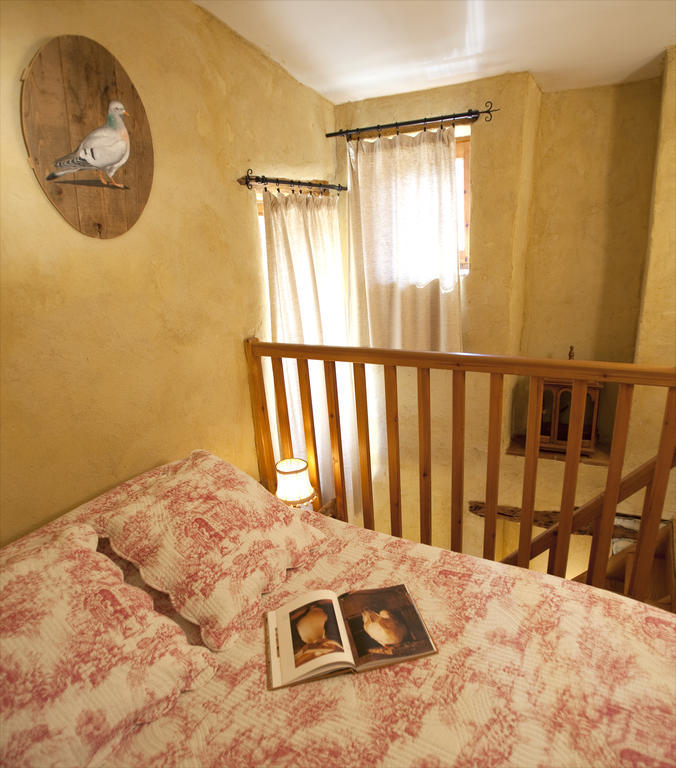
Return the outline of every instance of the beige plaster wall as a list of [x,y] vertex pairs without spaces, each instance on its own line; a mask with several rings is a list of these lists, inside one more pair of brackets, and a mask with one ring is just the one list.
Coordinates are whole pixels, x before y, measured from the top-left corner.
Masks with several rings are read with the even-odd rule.
[[[653,190],[651,216],[646,263],[643,280],[639,328],[634,362],[642,364],[676,365],[676,46],[666,51]],[[635,393],[630,429],[627,461],[636,466],[655,455],[662,427],[662,417],[665,401],[665,392],[651,388],[643,388]],[[664,517],[673,518],[676,513],[676,472],[672,470],[666,496]],[[626,509],[636,514],[641,514],[642,497],[634,497],[625,504]]]
[[[331,178],[334,173],[334,145],[323,137],[333,126],[333,106],[297,81],[202,9],[184,0],[129,2],[106,0],[51,2],[2,0],[0,79],[1,142],[2,370],[1,542],[7,542],[83,501],[154,465],[178,458],[199,447],[211,450],[253,474],[257,473],[242,339],[260,331],[265,308],[254,195],[235,182],[246,170],[302,178]],[[154,185],[143,215],[129,232],[113,240],[97,241],[73,230],[45,198],[28,164],[20,127],[20,75],[41,45],[63,33],[89,36],[108,49],[123,65],[141,95],[151,125],[155,157]]]
[[662,104],[660,114],[647,259],[644,275],[639,329],[634,362],[648,364],[676,365],[676,47],[672,47],[665,53],[665,67],[662,86]]
[[[510,295],[510,305],[509,328],[510,339],[507,354],[516,355],[521,354],[521,343],[526,302],[526,263],[531,222],[531,213],[535,183],[534,179],[537,143],[537,134],[540,118],[542,94],[534,80],[530,77],[523,104],[523,128],[519,156],[519,188],[518,205],[512,233],[512,268],[513,276]],[[477,194],[482,198],[478,189]]]
[[570,344],[574,345],[577,359],[632,362],[638,324],[642,276],[646,251],[661,92],[660,78],[629,84],[543,94],[537,138],[534,183],[526,274],[526,304],[521,352],[527,356],[565,358]]

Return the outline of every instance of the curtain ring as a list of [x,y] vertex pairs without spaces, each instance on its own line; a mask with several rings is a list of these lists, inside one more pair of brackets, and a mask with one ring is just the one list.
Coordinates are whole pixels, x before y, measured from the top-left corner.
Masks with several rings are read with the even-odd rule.
[[398,123],[395,123],[396,131],[396,135],[399,135],[400,131],[400,127]]
[[427,128],[427,119],[426,116],[423,120],[424,124],[424,132],[426,132]]

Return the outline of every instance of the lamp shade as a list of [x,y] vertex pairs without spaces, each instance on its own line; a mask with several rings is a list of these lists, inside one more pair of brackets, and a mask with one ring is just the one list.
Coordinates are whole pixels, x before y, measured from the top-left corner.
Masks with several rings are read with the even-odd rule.
[[291,505],[302,504],[309,501],[315,496],[315,492],[309,480],[308,465],[305,460],[297,458],[282,459],[276,464],[277,482],[277,489],[276,494],[279,499]]

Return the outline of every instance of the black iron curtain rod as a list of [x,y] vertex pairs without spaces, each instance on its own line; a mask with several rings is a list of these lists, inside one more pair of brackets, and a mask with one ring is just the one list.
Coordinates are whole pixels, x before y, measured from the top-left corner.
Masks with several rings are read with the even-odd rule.
[[265,186],[269,185],[274,187],[287,186],[294,188],[309,188],[325,190],[347,191],[347,187],[337,184],[332,184],[288,179],[273,177],[267,177],[263,175],[252,175],[252,169],[248,169],[247,174],[238,180],[239,184],[246,185],[250,190],[254,184]]
[[466,121],[476,122],[481,114],[486,114],[485,121],[488,122],[492,121],[492,116],[493,112],[500,111],[499,108],[493,108],[493,103],[490,101],[485,101],[485,110],[477,110],[469,109],[465,112],[445,115],[434,117],[371,126],[353,129],[344,129],[325,134],[326,137],[346,136],[348,140],[363,133],[374,132],[378,132],[389,129],[397,129],[415,126],[420,126],[425,129],[430,124],[447,122]]

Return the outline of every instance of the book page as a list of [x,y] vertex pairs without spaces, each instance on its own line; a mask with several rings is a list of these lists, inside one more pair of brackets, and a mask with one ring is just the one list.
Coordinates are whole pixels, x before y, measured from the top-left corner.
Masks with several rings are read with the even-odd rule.
[[403,660],[415,658],[436,652],[436,648],[405,584],[377,589],[361,590],[341,595],[339,599],[342,614],[350,635],[351,646],[357,669],[381,666]]
[[353,663],[349,640],[342,621],[336,594],[330,591],[322,590],[306,593],[268,615],[268,624],[270,635],[276,630],[277,649],[273,638],[270,642],[271,655],[278,655],[271,662],[272,686],[285,685],[310,677],[319,676],[341,667],[352,667]]

